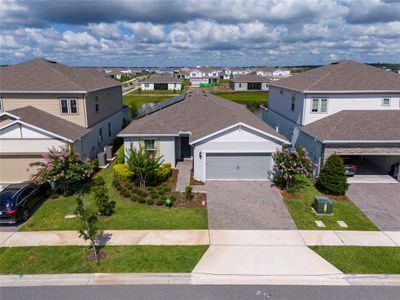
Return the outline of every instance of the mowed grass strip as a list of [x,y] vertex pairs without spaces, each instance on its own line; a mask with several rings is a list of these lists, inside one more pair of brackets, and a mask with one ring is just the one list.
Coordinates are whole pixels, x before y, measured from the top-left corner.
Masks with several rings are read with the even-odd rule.
[[[208,228],[207,208],[178,208],[154,207],[143,204],[139,204],[128,199],[121,198],[112,186],[113,173],[111,165],[110,167],[99,172],[96,176],[103,176],[109,193],[110,199],[116,201],[115,213],[109,217],[103,217],[99,218],[99,228],[103,230],[110,229],[204,229]],[[55,199],[49,199],[41,205],[41,206],[19,230],[24,231],[74,230],[78,230],[80,226],[80,222],[78,218],[69,219],[63,218],[69,214],[73,214],[76,207],[76,196],[67,197],[61,196]],[[87,192],[81,196],[86,206],[96,210],[96,206],[92,192]]]
[[309,247],[344,273],[351,274],[400,274],[400,247],[372,247],[350,246],[313,246]]
[[242,104],[246,104],[249,109],[253,111],[258,108],[259,105],[266,105],[268,102],[268,92],[213,92],[214,95],[218,96],[231,101]]
[[107,246],[101,249],[101,253],[107,255],[100,262],[99,267],[93,261],[89,261],[87,257],[91,252],[90,247],[77,246],[47,247],[42,246],[38,247],[0,248],[0,274],[47,274],[70,273],[87,273],[102,272],[106,273],[129,272],[177,272],[182,273],[191,272],[209,246]]
[[[304,187],[294,195],[288,194],[284,195],[284,201],[297,227],[303,230],[358,230],[375,231],[379,230],[376,225],[372,223],[354,203],[346,197],[343,197],[339,200],[334,200],[333,207],[333,215],[319,216],[312,211],[312,207],[315,195],[322,195],[312,186],[308,187]],[[338,225],[337,221],[344,221],[348,226],[348,228],[343,228]],[[314,221],[323,221],[326,227],[319,228]]]

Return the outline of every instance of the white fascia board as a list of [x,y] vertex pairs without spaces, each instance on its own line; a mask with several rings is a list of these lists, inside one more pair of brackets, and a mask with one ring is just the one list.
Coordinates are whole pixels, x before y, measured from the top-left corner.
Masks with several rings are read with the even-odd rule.
[[84,94],[88,92],[86,91],[39,91],[35,90],[29,91],[23,90],[25,91],[10,90],[12,91],[6,90],[1,90],[0,93],[13,93],[24,94],[29,93],[38,94],[42,93],[46,94],[59,93],[79,94]]
[[264,135],[272,138],[281,142],[285,144],[290,145],[290,143],[289,142],[275,136],[253,127],[241,122],[240,122],[233,125],[227,127],[203,137],[189,143],[191,145],[193,145],[199,142],[224,132],[228,130],[238,126],[242,126],[255,131]]
[[281,86],[277,83],[278,84],[274,84],[275,83],[271,82],[270,85],[271,86],[288,90],[293,91],[300,92],[304,94],[323,94],[327,93],[338,94],[344,94],[349,93],[353,94],[362,93],[370,93],[374,94],[379,93],[400,93],[400,90],[305,90],[292,88]]
[[175,137],[180,135],[178,134],[119,134],[116,136],[121,137],[156,137],[161,136],[165,137],[166,136],[170,136]]
[[41,128],[28,123],[24,122],[20,120],[16,120],[16,121],[9,123],[4,126],[0,128],[0,130],[2,130],[8,127],[18,123],[18,124],[25,125],[26,127],[34,129],[41,132],[52,136],[63,140],[70,143],[76,142],[75,141],[59,135],[49,131],[45,130]]
[[21,118],[20,117],[12,114],[8,112],[2,112],[1,114],[0,112],[0,117],[7,116],[8,116],[17,120]]

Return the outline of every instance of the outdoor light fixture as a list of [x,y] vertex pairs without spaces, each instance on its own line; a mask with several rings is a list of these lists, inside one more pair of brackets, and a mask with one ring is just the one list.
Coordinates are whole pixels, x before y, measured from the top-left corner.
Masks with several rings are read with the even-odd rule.
[[199,152],[199,159],[203,158],[202,157],[202,152]]

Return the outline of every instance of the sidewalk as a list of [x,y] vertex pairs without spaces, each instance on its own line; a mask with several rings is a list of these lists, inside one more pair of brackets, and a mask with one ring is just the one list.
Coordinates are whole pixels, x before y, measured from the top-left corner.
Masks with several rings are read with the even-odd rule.
[[176,166],[176,167],[179,171],[177,181],[176,190],[180,192],[185,192],[185,187],[190,185],[190,180],[192,165],[192,160],[188,159],[183,160],[185,161],[179,161]]
[[[316,245],[327,246],[385,246],[400,247],[400,231],[340,231],[286,230],[177,230],[109,230],[103,232],[99,239],[99,243],[103,245],[197,245],[228,246],[312,246]],[[35,232],[0,232],[0,247],[46,246],[87,245],[85,241],[79,237],[77,231],[39,231]]]

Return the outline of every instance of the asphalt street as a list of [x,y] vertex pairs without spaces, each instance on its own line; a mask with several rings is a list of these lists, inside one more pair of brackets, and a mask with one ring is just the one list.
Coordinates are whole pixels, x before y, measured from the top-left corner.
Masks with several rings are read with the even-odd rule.
[[126,285],[122,286],[73,286],[51,287],[13,287],[0,289],[0,300],[20,300],[24,299],[35,300],[53,300],[80,299],[84,300],[135,299],[157,300],[170,299],[188,299],[192,300],[207,299],[229,300],[240,299],[259,299],[310,300],[314,299],[323,300],[362,300],[378,300],[394,299],[398,300],[400,297],[400,287],[388,286],[286,286],[283,285],[275,286],[236,285],[232,286],[213,285],[211,286],[188,285]]

